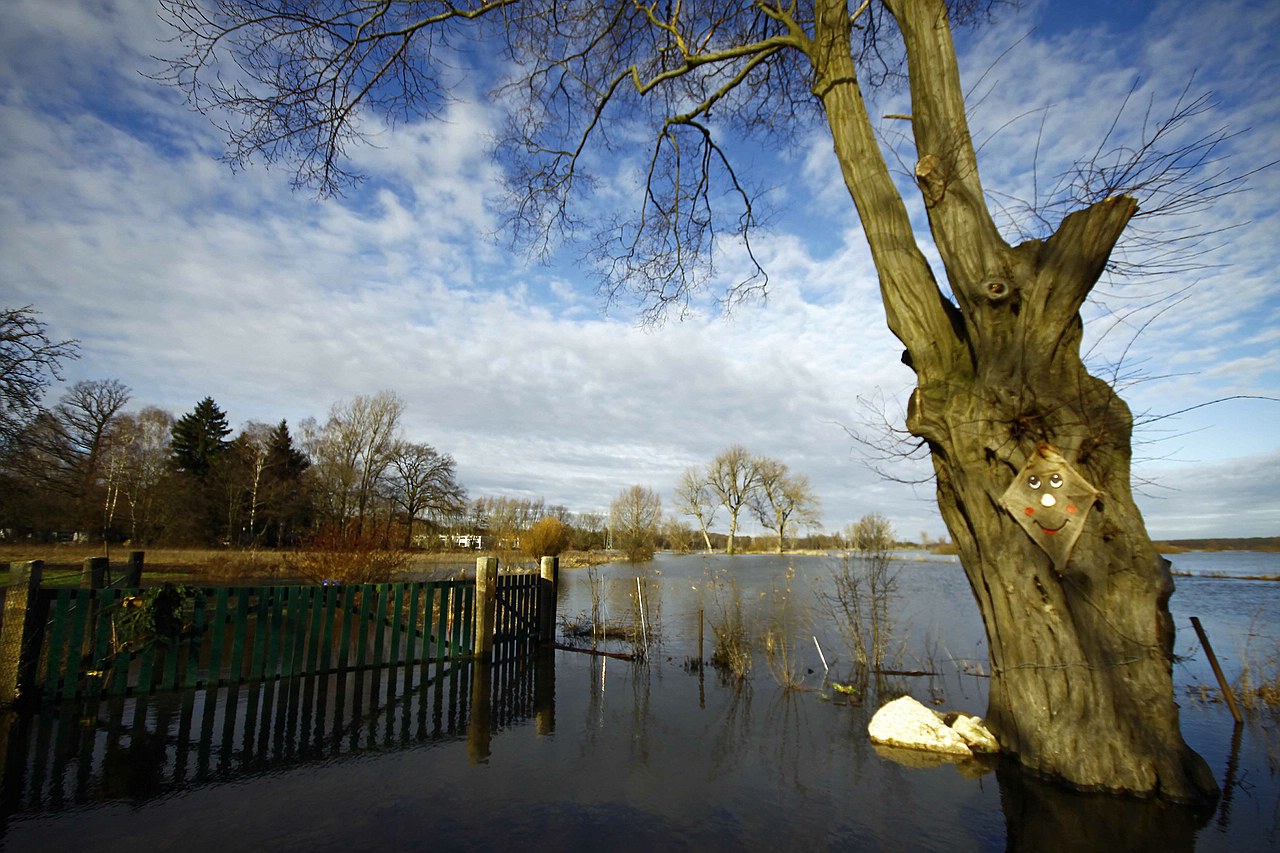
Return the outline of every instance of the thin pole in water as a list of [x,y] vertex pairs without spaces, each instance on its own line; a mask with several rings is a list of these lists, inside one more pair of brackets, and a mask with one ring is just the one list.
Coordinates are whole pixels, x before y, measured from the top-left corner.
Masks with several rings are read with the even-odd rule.
[[1237,725],[1242,724],[1243,720],[1232,690],[1224,675],[1204,629],[1197,616],[1191,616],[1190,620],[1207,655],[1209,662]]
[[636,579],[637,591],[637,599],[641,624],[643,648],[647,651],[648,642],[647,635],[647,629],[645,616],[644,601],[641,580],[637,575]]
[[824,672],[829,673],[829,667],[815,634],[813,638],[814,643],[824,667]]

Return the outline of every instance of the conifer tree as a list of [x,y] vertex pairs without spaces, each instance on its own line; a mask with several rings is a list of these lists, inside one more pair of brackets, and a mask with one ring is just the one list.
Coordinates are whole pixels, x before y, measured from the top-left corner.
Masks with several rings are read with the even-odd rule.
[[308,523],[311,513],[311,499],[303,476],[311,464],[306,454],[295,447],[286,421],[282,420],[272,431],[267,442],[267,453],[263,472],[265,501],[266,528],[265,532],[267,545],[285,545]]
[[229,444],[225,439],[232,431],[223,412],[211,397],[206,397],[197,404],[193,411],[180,418],[173,427],[170,447],[172,464],[178,470],[202,479],[207,475],[215,460],[225,452]]

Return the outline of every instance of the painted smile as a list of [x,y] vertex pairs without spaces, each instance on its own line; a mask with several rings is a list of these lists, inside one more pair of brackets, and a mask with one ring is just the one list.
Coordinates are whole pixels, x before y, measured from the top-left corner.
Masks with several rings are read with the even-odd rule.
[[1034,523],[1039,527],[1042,532],[1047,535],[1055,535],[1065,527],[1069,519],[1065,519],[1056,527],[1051,528],[1047,527],[1037,519],[1033,519]]

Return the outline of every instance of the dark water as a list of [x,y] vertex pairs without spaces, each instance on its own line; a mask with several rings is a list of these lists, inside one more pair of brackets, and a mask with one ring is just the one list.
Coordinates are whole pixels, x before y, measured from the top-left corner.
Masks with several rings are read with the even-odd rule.
[[[15,726],[4,762],[2,847],[7,850],[213,850],[252,845],[277,850],[445,849],[786,850],[1262,850],[1280,847],[1280,744],[1272,717],[1256,717],[1236,731],[1225,706],[1192,698],[1198,685],[1214,683],[1186,619],[1201,618],[1230,677],[1280,635],[1280,584],[1198,577],[1180,578],[1173,603],[1184,660],[1175,670],[1187,738],[1209,763],[1228,792],[1216,814],[1200,816],[1153,804],[1062,793],[997,765],[907,767],[875,751],[865,734],[874,701],[851,703],[824,683],[823,659],[842,678],[850,657],[814,596],[831,571],[824,558],[667,557],[642,571],[624,566],[562,572],[561,617],[592,611],[595,576],[602,619],[631,624],[639,587],[654,644],[646,664],[559,650],[540,661],[497,666],[487,682],[469,668],[439,674],[432,686],[407,696],[371,678],[353,695],[354,684],[277,684],[268,692],[182,696],[73,709]],[[986,678],[969,674],[986,662],[981,625],[957,564],[904,562],[899,565],[898,634],[906,638],[902,668],[937,669],[937,677],[902,677],[884,687],[980,714],[986,705]],[[749,679],[739,684],[687,665],[698,653],[698,611],[704,612],[704,656],[711,656],[711,620],[733,605],[757,628],[783,616],[802,690],[783,690],[758,650]],[[620,639],[606,648],[629,653],[634,644]]]

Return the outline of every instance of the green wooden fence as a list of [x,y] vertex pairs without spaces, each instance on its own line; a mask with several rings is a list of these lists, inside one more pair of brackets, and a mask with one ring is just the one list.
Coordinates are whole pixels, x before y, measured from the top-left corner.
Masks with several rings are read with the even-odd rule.
[[136,695],[165,690],[233,685],[246,682],[386,667],[411,667],[470,655],[475,585],[464,580],[331,586],[286,586],[195,588],[181,604],[181,627],[175,633],[130,637],[125,629],[130,609],[145,606],[142,589],[41,589],[32,604],[45,635],[35,670],[41,698],[49,702],[84,696]]
[[20,564],[5,595],[0,650],[0,705],[23,699],[55,702],[74,698],[145,695],[159,691],[207,688],[320,674],[391,668],[402,670],[406,685],[425,676],[413,674],[431,662],[507,659],[553,638],[557,561],[544,559],[541,574],[498,574],[495,558],[478,559],[476,579],[344,585],[290,585],[214,587],[43,588],[40,562]]

